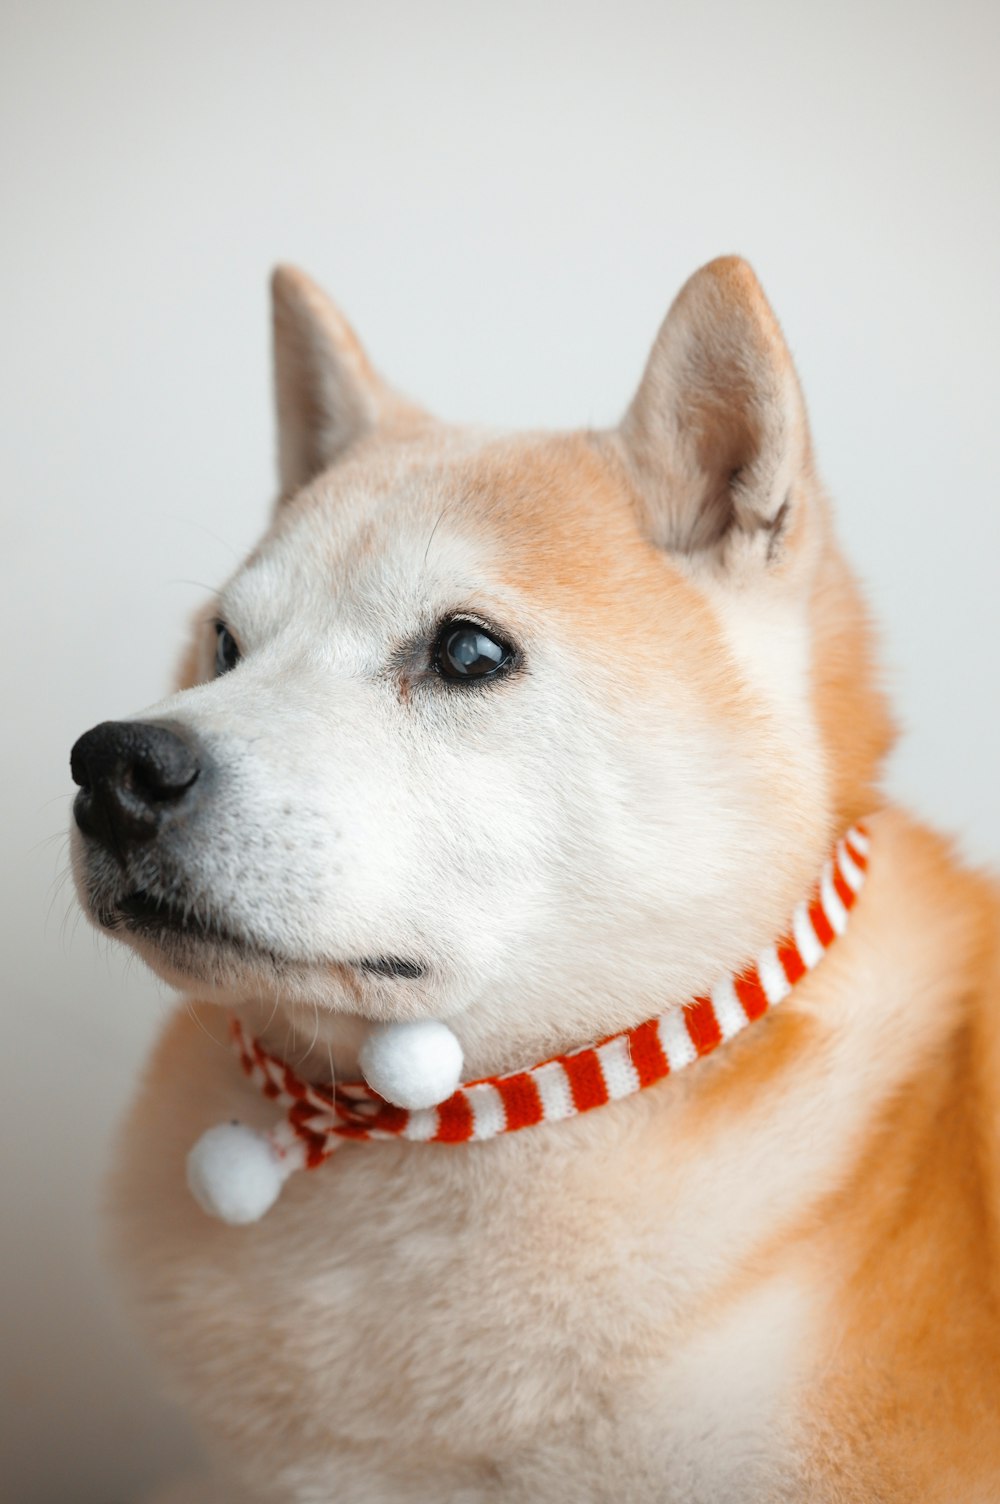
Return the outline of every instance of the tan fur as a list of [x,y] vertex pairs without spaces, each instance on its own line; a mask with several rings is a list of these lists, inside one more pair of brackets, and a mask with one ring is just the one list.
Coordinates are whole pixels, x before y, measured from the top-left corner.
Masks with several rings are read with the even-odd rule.
[[[211,1000],[180,1008],[165,1031],[123,1134],[113,1188],[115,1246],[133,1306],[213,1456],[214,1476],[172,1500],[430,1504],[512,1501],[746,1504],[750,1501],[979,1501],[1000,1499],[1000,1310],[997,1303],[1000,1155],[998,890],[899,810],[873,814],[871,875],[847,933],[775,1013],[681,1077],[581,1118],[472,1146],[349,1145],[322,1169],[289,1181],[279,1205],[252,1229],[207,1220],[184,1188],[184,1156],[203,1129],[233,1116],[265,1127],[274,1112],[247,1088],[224,1041],[224,1017]],[[816,479],[798,384],[777,325],[750,270],[731,258],[701,273],[672,311],[630,414],[616,433],[507,439],[457,433],[389,404],[338,441],[335,469],[279,509],[274,538],[328,537],[336,577],[364,582],[408,517],[484,550],[478,602],[567,666],[582,661],[581,734],[619,736],[631,798],[647,798],[624,750],[664,724],[725,750],[733,803],[750,813],[719,841],[736,886],[705,884],[705,933],[692,915],[687,958],[636,945],[635,973],[608,983],[600,959],[613,941],[593,912],[590,990],[539,968],[536,990],[515,999],[494,978],[469,1010],[451,1015],[473,1074],[522,1065],[681,1002],[773,938],[814,876],[831,836],[878,806],[877,774],[892,733],[874,665],[868,616],[834,539],[828,506]],[[328,1013],[262,1000],[246,1007],[273,1047],[316,1076],[353,1065],[361,1019],[391,1007],[345,970]],[[327,341],[370,391],[383,391],[351,335],[287,272],[277,297],[326,321]],[[285,466],[327,465],[328,415],[314,392]],[[423,691],[401,674],[402,711]]]

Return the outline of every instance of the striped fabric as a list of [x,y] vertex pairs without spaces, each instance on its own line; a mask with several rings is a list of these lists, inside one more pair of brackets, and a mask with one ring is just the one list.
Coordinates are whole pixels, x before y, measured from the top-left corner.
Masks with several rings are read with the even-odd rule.
[[286,1121],[266,1136],[288,1171],[320,1165],[345,1140],[382,1141],[401,1138],[413,1142],[451,1144],[485,1140],[538,1124],[556,1122],[631,1095],[694,1063],[781,1002],[799,979],[816,966],[837,935],[842,934],[867,872],[870,839],[862,825],[855,825],[838,843],[810,900],[797,906],[787,936],[761,953],[755,962],[737,976],[721,979],[708,994],[602,1041],[524,1070],[463,1084],[440,1106],[410,1112],[385,1102],[363,1083],[340,1084],[333,1090],[301,1081],[286,1064],[270,1054],[232,1016],[232,1036],[245,1073],[270,1100],[287,1111]]

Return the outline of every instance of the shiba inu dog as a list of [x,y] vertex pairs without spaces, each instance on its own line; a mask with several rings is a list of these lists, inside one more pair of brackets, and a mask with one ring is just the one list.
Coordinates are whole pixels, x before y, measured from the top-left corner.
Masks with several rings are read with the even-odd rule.
[[[632,403],[616,430],[511,436],[441,424],[383,383],[340,314],[301,273],[281,268],[273,282],[281,495],[268,533],[198,623],[178,692],[134,720],[97,726],[74,747],[76,879],[87,912],[187,995],[157,1048],[123,1134],[113,1184],[115,1246],[131,1304],[205,1441],[211,1473],[171,1491],[171,1500],[370,1504],[602,1501],[977,1501],[1000,1500],[1000,1051],[996,889],[877,791],[891,731],[862,600],[836,542],[792,359],[754,273],[731,257],[696,272],[669,310]],[[402,1113],[365,1143],[363,1108],[334,1087],[357,1079],[372,1030],[433,1021],[448,1029],[463,1053],[462,1138]],[[265,1132],[284,1108],[311,1164],[253,1226],[227,1226],[197,1205],[184,1180],[191,1144],[230,1118]],[[307,1103],[343,1116],[339,1153],[323,1163]],[[244,1065],[228,1045],[230,1012],[238,1018]]]

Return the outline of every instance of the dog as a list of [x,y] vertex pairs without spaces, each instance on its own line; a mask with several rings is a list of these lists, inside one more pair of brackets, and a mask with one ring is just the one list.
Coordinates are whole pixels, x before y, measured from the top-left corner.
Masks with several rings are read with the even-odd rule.
[[[124,1126],[111,1179],[112,1241],[122,1290],[205,1443],[209,1471],[162,1496],[189,1504],[1000,1500],[1000,983],[994,882],[878,792],[893,730],[867,616],[817,475],[804,402],[787,344],[753,271],[737,257],[698,270],[675,298],[634,397],[615,430],[513,435],[443,424],[397,393],[376,372],[342,315],[300,271],[280,267],[272,279],[280,496],[267,534],[197,623],[177,692],[129,722],[103,723],[76,744],[74,867],[83,907],[186,996],[167,1025]],[[483,1143],[364,1139],[362,1115],[331,1156],[287,1180],[279,1202],[247,1226],[208,1217],[185,1183],[191,1145],[219,1123],[268,1133],[289,1101],[333,1108],[374,1031],[435,1022],[459,1042],[465,1082],[504,1095],[508,1117]],[[555,1120],[510,1123],[511,1082],[594,1069],[600,1040],[625,1050],[626,1087],[574,1099]],[[823,871],[845,901],[823,936],[802,906]],[[764,955],[753,985],[781,1006],[755,1017],[747,963]],[[636,1044],[644,1027],[661,1072],[641,1076]],[[793,916],[805,965],[775,947]],[[706,998],[721,1000],[701,1035],[691,1032]]]

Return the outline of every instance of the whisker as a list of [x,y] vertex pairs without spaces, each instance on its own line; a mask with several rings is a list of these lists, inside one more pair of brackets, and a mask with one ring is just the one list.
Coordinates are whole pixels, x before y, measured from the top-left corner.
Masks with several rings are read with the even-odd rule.
[[[46,911],[43,926],[43,932],[47,933],[57,901],[66,897],[65,890],[67,882],[72,876],[71,868],[67,866],[51,881],[52,893]],[[67,904],[67,915],[70,909]]]
[[72,797],[72,791],[68,789],[60,793],[54,795],[42,802],[35,810],[35,814],[41,814],[48,809],[55,803],[65,801]]
[[242,557],[242,551],[238,549],[225,538],[196,518],[187,518],[180,521],[186,521],[188,525],[204,534],[219,543],[235,557]]
[[189,997],[185,999],[185,1009],[188,1014],[196,1024],[200,1031],[214,1044],[221,1046],[223,1042],[219,1040],[208,1030],[198,1014],[195,1010],[195,1000]]
[[163,581],[168,585],[180,585],[193,586],[214,595],[216,592],[217,587],[199,580],[181,577],[176,577]]
[[25,855],[33,855],[39,851],[50,846],[55,842],[61,840],[68,844],[69,838],[69,832],[65,830],[59,830],[47,836],[42,837],[33,845],[27,849]]
[[426,545],[423,563],[427,564],[430,548],[439,526],[450,507],[456,504],[456,498],[452,497],[446,500],[439,513],[432,528]]

